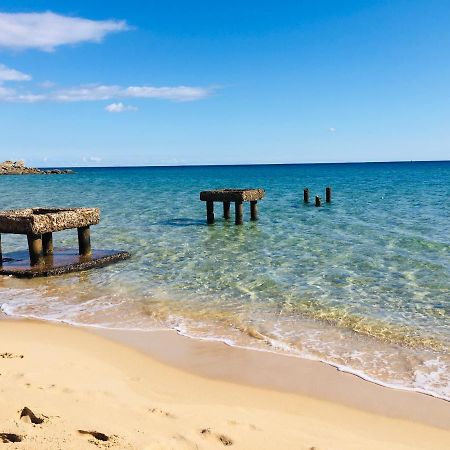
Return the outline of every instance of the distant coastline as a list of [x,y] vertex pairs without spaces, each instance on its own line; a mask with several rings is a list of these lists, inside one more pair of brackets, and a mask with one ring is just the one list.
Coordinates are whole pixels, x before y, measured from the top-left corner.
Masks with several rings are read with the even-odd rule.
[[61,174],[72,174],[75,172],[70,169],[40,169],[26,166],[24,161],[12,161],[8,160],[0,163],[0,175],[38,175]]

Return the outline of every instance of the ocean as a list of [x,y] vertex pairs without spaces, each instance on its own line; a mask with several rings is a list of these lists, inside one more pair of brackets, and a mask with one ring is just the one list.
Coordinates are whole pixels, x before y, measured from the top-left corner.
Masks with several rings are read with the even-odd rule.
[[[222,340],[228,344],[319,360],[383,385],[422,392],[450,400],[450,162],[393,163],[113,168],[77,168],[74,175],[0,176],[0,210],[36,206],[95,206],[101,208],[102,221],[90,231],[93,248],[127,250],[133,254],[130,260],[96,270],[43,279],[21,280],[0,276],[0,308],[5,314],[100,327],[143,330],[175,329],[186,336]],[[246,203],[244,225],[238,226],[221,218],[221,204],[216,204],[216,224],[207,226],[205,204],[199,200],[199,191],[223,187],[262,187],[267,196],[259,203],[259,222],[249,222],[249,207]],[[333,187],[333,202],[320,208],[303,204],[303,188],[309,187],[312,200],[317,193],[325,200],[325,186]],[[26,248],[25,236],[3,235],[3,252]],[[75,230],[54,234],[55,247],[77,247]]]

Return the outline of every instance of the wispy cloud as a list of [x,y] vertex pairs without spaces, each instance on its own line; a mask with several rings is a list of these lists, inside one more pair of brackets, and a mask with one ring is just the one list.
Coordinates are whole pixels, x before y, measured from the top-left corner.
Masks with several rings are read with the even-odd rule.
[[117,102],[119,103],[112,103],[106,106],[105,109],[107,112],[114,113],[119,113],[129,111],[137,111],[138,109],[137,107],[129,105],[126,105],[121,102]]
[[176,86],[172,87],[136,86],[123,87],[116,85],[89,85],[71,88],[54,90],[39,92],[26,92],[14,89],[6,89],[0,90],[0,101],[6,102],[33,103],[46,101],[55,102],[74,102],[114,100],[128,98],[157,99],[169,100],[179,102],[193,101],[202,99],[211,95],[215,88],[209,87]]
[[98,163],[102,161],[102,158],[97,156],[86,156],[81,159],[85,162],[93,162]]
[[0,100],[3,98],[7,98],[15,94],[15,91],[12,89],[4,87],[0,85]]
[[0,64],[0,83],[4,82],[5,81],[27,81],[31,80],[31,76],[14,69],[8,67],[2,64]]
[[98,21],[77,17],[64,16],[50,12],[42,13],[0,13],[0,47],[11,49],[39,49],[45,51],[53,51],[57,46],[87,42],[99,42],[109,33],[124,31],[130,28],[125,21],[109,20]]
[[333,133],[337,131],[336,128],[332,127],[331,127],[327,130],[331,133]]
[[193,87],[186,86],[170,87],[133,86],[130,86],[124,90],[122,95],[125,97],[146,98],[162,98],[177,101],[188,101],[201,99],[209,95],[212,90],[211,88]]

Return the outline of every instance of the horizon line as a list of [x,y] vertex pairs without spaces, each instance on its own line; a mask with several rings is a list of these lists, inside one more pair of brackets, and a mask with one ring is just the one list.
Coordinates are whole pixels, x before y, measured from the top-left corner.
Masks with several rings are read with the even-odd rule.
[[[196,164],[177,164],[169,165],[171,164],[135,165],[117,165],[103,166],[99,165],[89,166],[58,166],[58,168],[143,168],[158,167],[163,168],[196,167],[222,167],[245,166],[281,166],[304,165],[322,165],[355,164],[394,164],[417,163],[435,163],[437,162],[446,163],[450,162],[450,159],[444,160],[438,159],[436,160],[401,160],[379,161],[352,161],[330,162],[309,162],[275,163],[240,163]],[[50,168],[55,168],[55,166],[39,166],[39,168],[45,169]]]

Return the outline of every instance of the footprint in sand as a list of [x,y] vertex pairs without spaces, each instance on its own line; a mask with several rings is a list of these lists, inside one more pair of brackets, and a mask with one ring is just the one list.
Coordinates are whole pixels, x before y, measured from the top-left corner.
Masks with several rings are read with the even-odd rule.
[[23,439],[23,437],[19,435],[12,433],[0,433],[0,442],[5,443],[17,443],[22,441]]
[[166,411],[159,408],[150,408],[148,411],[153,414],[155,414],[167,417],[174,418],[175,418],[175,416],[169,412]]
[[25,422],[35,424],[41,424],[49,417],[44,416],[40,417],[33,413],[33,411],[27,407],[25,407],[21,410],[20,415],[20,419]]
[[15,359],[13,358],[23,359],[24,357],[23,355],[8,353],[10,352],[6,352],[1,354],[0,353],[0,358],[5,359]]
[[98,441],[101,441],[106,442],[110,440],[110,437],[103,433],[94,431],[78,430],[78,433],[85,435],[89,435],[91,436]]
[[228,437],[222,434],[217,433],[213,433],[210,428],[205,428],[200,431],[200,434],[205,438],[213,438],[217,440],[223,444],[225,446],[229,446],[233,445],[233,441]]

